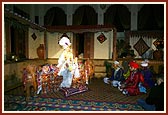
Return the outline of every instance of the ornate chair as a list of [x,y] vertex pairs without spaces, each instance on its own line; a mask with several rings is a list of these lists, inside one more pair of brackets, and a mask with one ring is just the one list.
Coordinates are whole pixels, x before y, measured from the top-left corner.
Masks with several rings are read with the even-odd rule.
[[37,79],[36,81],[37,77],[36,70],[36,66],[32,64],[30,64],[25,68],[23,70],[23,78],[24,90],[26,94],[25,93],[26,97],[26,101],[28,101],[28,100],[31,95],[31,93],[33,93],[37,91]]
[[62,76],[58,76],[58,67],[57,69],[56,65],[52,64],[51,65],[47,64],[43,64],[45,65],[42,65],[40,69],[38,71],[38,81],[39,87],[43,88],[42,89],[42,92],[45,93],[55,91],[57,91],[60,84],[62,80]]
[[91,80],[94,76],[94,74],[95,70],[93,61],[88,58],[84,63],[84,67],[85,77],[86,83],[87,85],[90,81],[91,84]]

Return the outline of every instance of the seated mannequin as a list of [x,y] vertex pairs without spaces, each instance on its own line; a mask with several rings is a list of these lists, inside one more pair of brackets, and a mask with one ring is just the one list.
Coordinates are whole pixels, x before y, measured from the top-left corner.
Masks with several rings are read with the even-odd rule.
[[144,78],[142,74],[138,71],[139,65],[139,64],[134,61],[130,61],[129,65],[130,67],[130,76],[121,84],[120,85],[118,88],[121,92],[125,95],[135,96],[141,94],[139,87],[139,83],[143,83],[144,82]]
[[106,77],[104,78],[104,82],[108,84],[110,83],[112,86],[116,87],[120,86],[118,85],[125,80],[123,75],[123,71],[124,71],[121,67],[119,62],[118,61],[114,61],[113,63],[113,67],[111,71],[112,71],[112,74],[110,78]]

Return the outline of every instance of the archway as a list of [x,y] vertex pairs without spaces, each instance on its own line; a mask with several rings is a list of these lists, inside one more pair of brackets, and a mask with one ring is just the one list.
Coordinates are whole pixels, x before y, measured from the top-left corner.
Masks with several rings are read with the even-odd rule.
[[[93,58],[93,52],[94,54],[93,50],[94,42],[93,43],[94,39],[94,33],[86,32],[82,33],[75,33],[74,36],[74,41],[76,45],[75,47],[76,51],[74,51],[76,56],[81,55],[79,54],[83,54],[83,57],[86,58]],[[97,25],[97,14],[94,9],[94,8],[90,7],[92,6],[87,5],[83,5],[76,9],[76,10],[73,16],[73,25]]]
[[130,22],[131,18],[131,14],[126,6],[122,5],[118,5],[120,4],[116,5],[111,5],[106,11],[104,15],[104,24],[107,25],[105,24],[110,25],[108,24],[113,25],[116,27],[116,28],[118,32],[123,32],[125,30],[130,30],[131,25],[130,27],[131,20]]
[[67,21],[65,12],[60,8],[58,7],[53,7],[49,9],[46,13],[44,17],[44,25],[47,26],[55,26],[66,25],[66,23]]
[[160,4],[145,4],[140,10],[138,13],[138,30],[163,30],[164,28],[164,5],[162,4],[158,5]]

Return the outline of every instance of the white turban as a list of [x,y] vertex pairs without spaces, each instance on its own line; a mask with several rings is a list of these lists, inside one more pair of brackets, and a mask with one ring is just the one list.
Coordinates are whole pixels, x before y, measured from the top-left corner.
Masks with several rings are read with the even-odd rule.
[[66,37],[62,37],[60,41],[59,42],[60,45],[63,46],[70,46],[71,45],[70,40]]
[[117,61],[112,62],[116,65],[119,65],[119,62]]
[[142,61],[141,64],[142,67],[147,67],[148,66],[148,62],[150,61],[146,60],[144,61]]

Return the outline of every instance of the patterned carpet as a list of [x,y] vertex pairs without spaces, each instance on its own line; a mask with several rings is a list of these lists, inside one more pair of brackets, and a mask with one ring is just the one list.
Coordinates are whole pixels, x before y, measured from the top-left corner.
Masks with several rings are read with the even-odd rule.
[[[7,95],[9,96],[5,96],[5,111],[143,111],[143,109],[139,106],[135,104],[125,103],[115,103],[111,102],[93,101],[75,100],[70,99],[46,98],[42,98],[37,96],[31,97],[29,101],[27,102],[25,101],[25,97],[23,96],[17,96]],[[7,99],[8,97],[8,101]]]
[[[104,84],[103,80],[99,78],[99,79],[94,78],[96,79],[92,79],[91,83],[88,86],[89,90],[85,92],[66,97],[62,91],[57,91],[49,92],[45,94],[41,94],[36,96],[31,97],[29,101],[26,104],[25,98],[22,92],[23,88],[18,89],[14,89],[17,91],[10,92],[6,95],[3,97],[5,97],[4,110],[7,111],[143,111],[143,109],[136,104],[136,100],[140,98],[146,98],[147,94],[143,94],[136,96],[126,96],[121,93],[118,89],[111,86],[107,84]],[[7,102],[6,104],[8,98],[9,105]]]
[[[136,96],[126,96],[121,93],[118,89],[113,87],[109,85],[104,83],[102,79],[96,79],[96,78],[91,81],[91,82],[88,86],[89,90],[85,92],[78,94],[67,97],[65,98],[68,99],[73,99],[84,100],[91,101],[89,100],[96,101],[109,102],[113,102],[130,103],[136,103],[136,100],[140,98],[146,98],[147,94],[143,94]],[[59,92],[50,92],[46,94],[42,94],[40,95],[41,97],[58,98],[62,98],[64,99],[65,97],[63,93],[64,92],[57,91]]]

